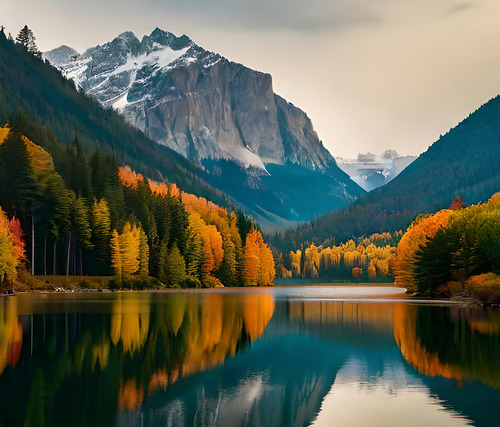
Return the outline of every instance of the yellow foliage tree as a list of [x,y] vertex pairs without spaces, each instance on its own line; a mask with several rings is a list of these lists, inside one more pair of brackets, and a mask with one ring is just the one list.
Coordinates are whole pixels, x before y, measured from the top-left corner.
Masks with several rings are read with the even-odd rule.
[[245,284],[252,286],[256,286],[258,279],[260,263],[260,240],[262,239],[259,232],[253,228],[247,235],[246,239],[245,250],[244,254],[245,262],[244,274]]
[[244,274],[245,284],[252,286],[267,286],[272,285],[275,276],[274,261],[272,253],[268,246],[264,243],[261,233],[257,230],[252,228],[247,235],[244,255],[245,259],[245,265]]
[[[124,274],[131,275],[137,273],[141,265],[141,259],[143,263],[143,274],[145,271],[149,254],[149,250],[145,236],[141,227],[126,221],[121,234],[114,230],[111,239],[111,251],[112,265],[120,279]],[[141,231],[143,235],[141,240]]]

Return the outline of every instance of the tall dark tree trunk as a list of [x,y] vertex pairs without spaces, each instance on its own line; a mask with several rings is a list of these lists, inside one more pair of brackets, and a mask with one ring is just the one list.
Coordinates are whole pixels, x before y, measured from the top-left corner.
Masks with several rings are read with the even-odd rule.
[[56,269],[56,241],[54,241],[53,248],[53,267],[52,274],[55,275],[57,274]]
[[66,275],[69,276],[70,259],[71,249],[71,230],[68,235],[67,255],[67,256]]
[[47,240],[46,235],[45,233],[44,240],[44,274],[46,277],[47,273]]
[[80,262],[80,276],[83,276],[83,261],[82,248],[79,248]]

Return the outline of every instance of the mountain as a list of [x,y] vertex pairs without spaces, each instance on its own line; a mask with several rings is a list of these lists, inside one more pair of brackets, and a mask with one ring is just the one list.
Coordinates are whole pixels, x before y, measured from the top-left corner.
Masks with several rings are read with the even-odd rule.
[[209,177],[209,182],[235,199],[262,222],[263,226],[284,225],[313,218],[322,213],[348,205],[365,192],[339,169],[334,159],[319,139],[310,120],[305,113],[273,92],[271,76],[230,61],[199,46],[186,36],[177,37],[158,28],[140,40],[131,32],[123,33],[109,43],[91,48],[80,55],[60,55],[61,47],[43,55],[80,89],[99,100],[105,107],[112,107],[123,115],[127,121],[157,143],[169,147],[189,160],[201,165]]
[[74,49],[65,45],[63,45],[49,52],[48,52],[43,55],[44,59],[46,59],[52,64],[60,64],[65,63],[73,59],[76,59],[80,54]]
[[[111,109],[106,109],[94,99],[75,89],[74,85],[49,64],[37,58],[7,39],[3,31],[0,32],[0,127],[8,122],[19,132],[25,135],[51,153],[53,133],[58,140],[68,144],[74,144],[75,131],[84,149],[89,152],[96,148],[113,155],[118,164],[128,165],[136,171],[156,180],[175,183],[184,191],[207,198],[220,205],[228,205],[228,198],[209,184],[206,172],[167,147],[161,146],[148,139],[143,133],[132,127],[118,114]],[[30,121],[36,122],[34,127]]]
[[305,225],[276,238],[274,243],[285,251],[309,242],[317,244],[334,240],[338,242],[365,234],[386,231],[405,230],[413,219],[419,214],[434,213],[441,209],[449,207],[456,196],[461,196],[465,203],[470,204],[485,202],[500,189],[500,95],[489,101],[474,112],[431,145],[426,152],[422,154],[389,183],[372,191],[359,199],[353,206],[321,217]]
[[379,156],[371,153],[362,154],[360,153],[356,159],[349,159],[336,157],[337,165],[350,176],[352,180],[362,187],[364,190],[369,191],[384,185],[393,179],[418,157],[416,156],[401,156],[394,150],[387,150]]

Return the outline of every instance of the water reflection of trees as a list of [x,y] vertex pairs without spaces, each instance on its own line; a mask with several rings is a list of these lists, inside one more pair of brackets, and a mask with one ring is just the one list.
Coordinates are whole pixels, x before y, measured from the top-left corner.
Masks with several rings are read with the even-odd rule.
[[[0,374],[7,364],[15,365],[19,356],[25,363],[20,363],[0,376],[0,388],[11,387],[11,394],[0,405],[9,425],[19,425],[23,422],[6,409],[17,405],[25,408],[24,421],[28,423],[40,417],[52,425],[56,412],[75,420],[79,415],[87,423],[98,420],[112,420],[118,408],[131,410],[139,408],[146,395],[167,387],[183,377],[215,367],[259,337],[265,329],[274,312],[274,301],[272,295],[231,295],[187,293],[163,295],[143,293],[125,293],[116,295],[111,304],[111,313],[72,313],[24,316],[24,323],[17,313],[17,298],[0,305]],[[25,341],[30,339],[33,350],[21,349],[23,330],[21,322],[24,326]],[[93,400],[96,405],[91,411],[89,405]],[[87,413],[80,408],[86,407]]]
[[22,327],[18,319],[17,307],[17,303],[16,299],[10,298],[2,298],[0,301],[0,376],[7,365],[16,365],[18,361],[22,344]]
[[500,388],[500,314],[497,309],[488,309],[433,307],[404,304],[397,304],[394,310],[394,337],[406,361],[421,373],[431,376],[439,376],[455,379],[459,381],[467,381],[480,380],[485,384],[496,388]]

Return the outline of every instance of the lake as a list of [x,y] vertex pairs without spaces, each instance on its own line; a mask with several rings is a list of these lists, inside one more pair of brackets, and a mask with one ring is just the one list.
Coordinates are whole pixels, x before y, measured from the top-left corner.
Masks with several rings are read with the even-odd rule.
[[69,293],[25,294],[0,298],[0,426],[44,425],[63,426],[255,426],[426,426],[499,425],[500,413],[500,310],[465,307],[457,304],[406,300],[402,289],[380,286],[354,286],[311,285],[253,289],[222,289],[175,292]]

